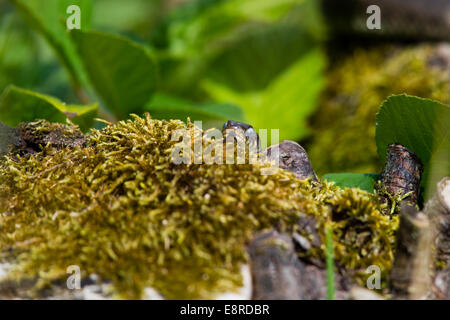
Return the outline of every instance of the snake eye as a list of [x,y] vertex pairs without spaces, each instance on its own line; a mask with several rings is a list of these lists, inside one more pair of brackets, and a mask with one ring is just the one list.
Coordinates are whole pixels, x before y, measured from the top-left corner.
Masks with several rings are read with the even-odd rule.
[[246,136],[248,137],[252,137],[256,135],[256,130],[255,132],[254,128],[251,127],[247,129],[245,133]]

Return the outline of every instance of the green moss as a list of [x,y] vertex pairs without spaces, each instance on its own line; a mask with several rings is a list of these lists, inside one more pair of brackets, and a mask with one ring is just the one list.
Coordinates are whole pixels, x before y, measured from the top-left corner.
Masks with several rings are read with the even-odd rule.
[[363,173],[380,171],[381,165],[376,151],[375,136],[375,116],[381,104],[389,95],[405,93],[426,98],[431,98],[446,103],[450,103],[450,76],[448,72],[428,65],[428,61],[434,51],[431,47],[423,45],[414,47],[401,48],[387,47],[380,47],[368,49],[358,49],[346,58],[335,65],[328,75],[328,84],[322,99],[322,103],[313,120],[314,138],[309,154],[316,171],[322,173],[350,171]]
[[[241,283],[240,266],[247,261],[246,245],[256,232],[277,226],[288,231],[293,231],[300,212],[315,216],[323,244],[325,237],[324,225],[332,212],[336,262],[356,275],[372,264],[378,264],[384,270],[390,269],[398,218],[383,214],[385,208],[374,195],[357,189],[340,189],[325,182],[298,181],[291,172],[280,169],[273,175],[262,175],[261,170],[269,164],[257,165],[173,165],[170,156],[176,142],[171,140],[171,133],[180,128],[195,129],[190,122],[153,120],[148,116],[108,126],[100,131],[94,130],[87,138],[86,145],[60,149],[48,145],[39,153],[25,157],[8,156],[0,162],[0,247],[3,258],[14,258],[18,264],[12,276],[19,278],[39,276],[38,288],[56,280],[65,280],[67,266],[79,265],[84,276],[94,273],[112,281],[119,297],[128,298],[140,297],[145,286],[153,286],[168,298],[213,298],[212,293],[235,289]],[[324,259],[325,246],[309,253]]]

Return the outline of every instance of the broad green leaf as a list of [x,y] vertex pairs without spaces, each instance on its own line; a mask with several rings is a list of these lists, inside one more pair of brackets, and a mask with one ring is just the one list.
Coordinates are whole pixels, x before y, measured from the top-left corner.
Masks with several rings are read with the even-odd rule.
[[431,195],[438,181],[444,176],[450,175],[450,106],[433,100],[410,96],[404,94],[389,97],[382,105],[376,119],[376,141],[379,155],[384,164],[388,145],[392,143],[400,143],[416,154],[422,161],[424,165],[424,175],[422,181],[427,188],[426,198]]
[[[210,40],[216,40],[227,35],[234,31],[245,22],[252,22],[267,23],[274,22],[281,19],[294,6],[304,1],[302,0],[229,0],[227,1],[218,1],[213,5],[209,6],[202,10],[196,11],[200,14],[191,14],[189,19],[184,19],[187,15],[179,14],[185,7],[180,7],[176,13],[170,19],[169,31],[170,43],[170,51],[175,55],[179,57],[184,56],[191,56],[209,49]],[[187,10],[191,10],[193,5],[186,5]],[[177,15],[179,19],[174,19]]]
[[347,187],[350,188],[359,188],[369,192],[374,193],[374,184],[379,178],[379,174],[370,174],[348,173],[331,173],[323,175],[323,179],[329,182],[335,182],[336,185],[343,188]]
[[[95,0],[94,5],[94,13],[92,16],[92,24],[96,29],[121,32],[138,31],[135,29],[142,29],[149,24],[153,24],[157,18],[157,16],[161,16],[161,8],[164,4],[159,1],[137,0],[130,1],[118,0]],[[151,19],[154,21],[147,21]]]
[[82,131],[86,132],[87,131],[94,126],[95,119],[98,115],[98,104],[96,103],[88,105],[66,105],[59,101],[56,105],[73,123],[78,125]]
[[114,114],[120,118],[125,118],[131,113],[139,113],[143,111],[145,105],[150,99],[156,86],[156,78],[157,66],[150,54],[143,46],[123,37],[97,32],[87,32],[76,30],[72,30],[72,37],[78,49],[79,54],[83,62],[92,84],[108,108],[114,112]]
[[307,117],[313,112],[317,105],[318,96],[324,84],[323,71],[325,64],[325,58],[320,48],[311,50],[303,56],[272,81],[266,89],[247,93],[241,93],[218,83],[208,80],[203,81],[203,88],[215,101],[226,102],[242,106],[246,117],[256,129],[280,129],[280,139],[298,140],[307,135],[309,131],[306,122]]
[[282,23],[273,25],[258,25],[248,26],[245,31],[229,40],[219,54],[209,64],[206,76],[239,92],[246,92],[264,89],[277,77],[292,64],[317,45],[316,41],[308,34],[304,27],[297,23]]
[[262,121],[267,127],[270,126],[280,129],[280,136],[284,133],[288,139],[297,140],[306,136],[309,132],[306,120],[309,115],[311,115],[317,106],[319,94],[324,86],[324,81],[323,72],[325,65],[325,57],[320,48],[314,48],[302,57],[277,78],[269,87],[264,97],[263,109],[258,112]]
[[244,121],[244,117],[243,112],[240,107],[234,105],[223,103],[209,103],[197,104],[181,99],[174,97],[161,94],[157,94],[153,98],[151,102],[146,105],[145,110],[150,112],[152,117],[158,119],[164,119],[168,120],[173,119],[179,119],[184,120],[189,117],[191,121],[212,121],[216,120],[225,121],[229,120]]
[[163,59],[167,59],[167,55],[173,59],[161,75],[165,88],[183,94],[196,89],[198,81],[206,77],[241,92],[262,89],[304,53],[317,45],[317,37],[307,21],[319,14],[311,14],[315,10],[311,5],[316,0],[260,1],[248,0],[226,1],[194,1],[182,6],[171,15],[168,21],[168,51],[164,51]]
[[3,93],[0,98],[0,121],[10,126],[17,126],[19,123],[33,121],[37,119],[45,119],[51,122],[55,122],[66,123],[67,117],[74,123],[80,126],[81,130],[86,131],[93,126],[95,118],[97,114],[97,104],[84,106],[78,105],[67,105],[56,98],[13,86],[9,86]]
[[89,29],[92,9],[92,4],[90,0],[10,0],[26,21],[36,30],[41,33],[48,42],[54,49],[60,60],[69,72],[75,85],[78,86],[86,85],[87,79],[83,69],[79,58],[68,34],[66,22],[70,15],[67,12],[67,8],[71,5],[78,5],[81,10],[81,28],[85,30]]

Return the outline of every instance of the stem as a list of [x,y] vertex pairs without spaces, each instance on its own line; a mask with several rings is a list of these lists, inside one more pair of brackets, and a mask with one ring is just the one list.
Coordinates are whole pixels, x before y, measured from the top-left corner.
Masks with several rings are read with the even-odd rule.
[[333,236],[332,238],[333,232],[332,228],[330,223],[326,228],[326,262],[327,284],[327,300],[335,300],[335,284],[334,263],[334,253]]

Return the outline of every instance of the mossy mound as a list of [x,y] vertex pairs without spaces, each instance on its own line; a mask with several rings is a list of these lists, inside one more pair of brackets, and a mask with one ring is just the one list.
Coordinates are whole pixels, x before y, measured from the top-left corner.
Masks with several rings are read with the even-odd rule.
[[[112,281],[119,297],[138,298],[146,286],[153,286],[168,298],[212,298],[214,293],[235,288],[240,284],[240,266],[247,261],[246,245],[256,232],[275,227],[290,232],[296,230],[297,220],[302,213],[316,217],[320,238],[325,239],[324,226],[330,222],[334,230],[335,252],[337,264],[352,272],[364,271],[369,265],[378,264],[384,272],[390,269],[398,220],[396,216],[387,216],[375,195],[356,189],[339,189],[325,182],[298,181],[291,172],[279,168],[274,175],[262,175],[260,170],[268,164],[217,165],[191,164],[174,165],[169,157],[177,142],[171,140],[171,133],[178,129],[196,130],[190,122],[153,120],[148,116],[108,126],[104,129],[90,132],[85,145],[60,149],[47,144],[41,152],[23,157],[10,155],[0,161],[0,252],[3,259],[15,259],[17,265],[13,277],[39,277],[38,286],[44,286],[54,280],[66,280],[68,265],[79,265],[84,276],[94,273]],[[324,259],[324,245],[312,254]],[[43,126],[51,126],[45,122],[38,122]]]
[[435,47],[424,45],[402,48],[387,46],[378,47],[367,49],[357,49],[343,60],[339,62],[329,71],[327,88],[323,94],[321,106],[314,115],[313,123],[314,135],[309,154],[315,169],[318,173],[340,172],[347,171],[364,173],[369,172],[380,172],[381,164],[377,155],[375,140],[375,118],[381,104],[389,95],[405,93],[421,97],[434,99],[446,103],[450,103],[450,73],[438,67],[432,66],[430,61],[435,52]]

